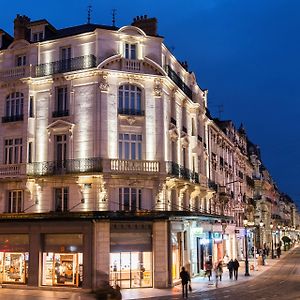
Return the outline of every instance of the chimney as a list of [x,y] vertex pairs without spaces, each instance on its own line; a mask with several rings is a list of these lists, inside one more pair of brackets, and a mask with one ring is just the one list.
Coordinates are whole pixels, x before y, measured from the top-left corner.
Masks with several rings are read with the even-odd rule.
[[143,15],[145,16],[138,16],[133,19],[132,26],[135,26],[141,29],[148,35],[153,36],[157,36],[157,19],[155,18],[148,18],[147,15]]
[[20,15],[18,13],[14,21],[14,40],[25,39],[25,40],[29,40],[29,30],[28,26],[30,23],[30,18],[24,15]]

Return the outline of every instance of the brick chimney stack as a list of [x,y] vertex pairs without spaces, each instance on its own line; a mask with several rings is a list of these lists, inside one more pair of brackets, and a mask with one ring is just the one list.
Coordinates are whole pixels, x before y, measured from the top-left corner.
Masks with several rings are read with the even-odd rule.
[[29,39],[29,31],[28,26],[30,22],[30,18],[24,15],[20,15],[18,13],[14,21],[14,40],[24,39],[27,40]]
[[148,18],[147,15],[143,15],[145,16],[138,16],[133,19],[132,26],[135,26],[141,29],[148,35],[153,36],[157,36],[157,19],[155,18]]

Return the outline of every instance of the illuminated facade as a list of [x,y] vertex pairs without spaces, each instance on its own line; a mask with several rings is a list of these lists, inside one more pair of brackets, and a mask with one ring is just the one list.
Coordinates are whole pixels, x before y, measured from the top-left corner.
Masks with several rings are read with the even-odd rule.
[[70,286],[88,288],[94,287],[107,280],[124,288],[153,287],[169,287],[179,282],[180,267],[185,265],[193,276],[202,274],[207,260],[218,261],[228,255],[231,259],[239,255],[239,245],[236,229],[241,227],[245,206],[253,193],[252,179],[253,166],[248,159],[246,138],[242,130],[237,131],[231,123],[223,123],[210,117],[207,111],[207,91],[200,88],[193,73],[188,71],[186,63],[180,63],[163,44],[163,38],[156,34],[156,18],[137,17],[131,25],[120,28],[91,24],[82,25],[58,30],[45,20],[31,21],[25,16],[18,15],[14,22],[14,38],[0,29],[0,110],[2,117],[0,128],[0,199],[0,282],[5,283],[21,283],[33,286]]

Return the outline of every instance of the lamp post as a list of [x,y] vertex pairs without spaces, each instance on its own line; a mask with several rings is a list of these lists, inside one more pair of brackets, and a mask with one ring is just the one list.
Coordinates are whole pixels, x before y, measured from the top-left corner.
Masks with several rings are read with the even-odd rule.
[[261,220],[260,219],[259,226],[260,226],[259,230],[260,234],[259,236],[260,238],[259,242],[259,246],[262,250],[263,242],[263,233],[262,229],[264,225],[263,221]]
[[271,258],[274,259],[274,250],[273,235],[273,226],[275,226],[271,223],[273,222],[270,223],[271,235]]
[[247,229],[248,221],[249,220],[245,219],[243,221],[245,232],[244,236],[245,242],[245,276],[250,276],[249,272],[249,268],[248,253],[248,242]]

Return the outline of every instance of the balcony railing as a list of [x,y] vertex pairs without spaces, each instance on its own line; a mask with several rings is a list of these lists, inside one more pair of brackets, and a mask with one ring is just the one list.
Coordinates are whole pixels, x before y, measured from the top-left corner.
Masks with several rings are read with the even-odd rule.
[[63,60],[53,62],[49,63],[41,64],[36,67],[36,77],[46,76],[49,75],[68,72],[73,71],[92,68],[96,67],[96,57],[93,55],[84,55],[86,56],[82,56]]
[[0,73],[0,80],[10,80],[28,77],[33,77],[30,75],[32,75],[34,68],[33,66],[29,65],[25,66],[18,66],[1,70]]
[[168,74],[168,75],[177,86],[192,100],[193,95],[192,91],[183,81],[169,65],[166,65],[166,71]]
[[52,117],[55,118],[60,117],[69,116],[69,110],[60,110],[56,111],[53,111],[52,113]]
[[167,162],[167,173],[175,176],[179,178],[182,178],[191,181],[195,183],[199,183],[199,174],[188,169],[174,162]]
[[102,172],[102,162],[100,158],[87,158],[85,159],[69,159],[61,161],[36,162],[27,165],[27,175],[36,176],[61,175],[75,173],[101,172]]
[[125,115],[131,115],[140,116],[144,116],[144,110],[136,109],[119,108],[118,109],[118,114]]
[[18,115],[6,116],[2,117],[2,123],[6,123],[19,121],[23,121],[23,116],[24,118],[23,114]]
[[[116,159],[112,159],[108,161],[110,162],[109,166],[109,170],[111,171],[120,172],[124,172],[135,173],[133,172],[142,173],[156,173],[160,171],[160,166],[158,161],[135,160],[126,160]],[[104,170],[106,169],[105,167]]]
[[131,59],[127,59],[123,58],[122,61],[122,70],[132,71],[139,72],[141,71],[141,61],[139,60]]
[[0,165],[0,178],[14,177],[24,175],[26,175],[26,164],[2,164],[4,165]]

